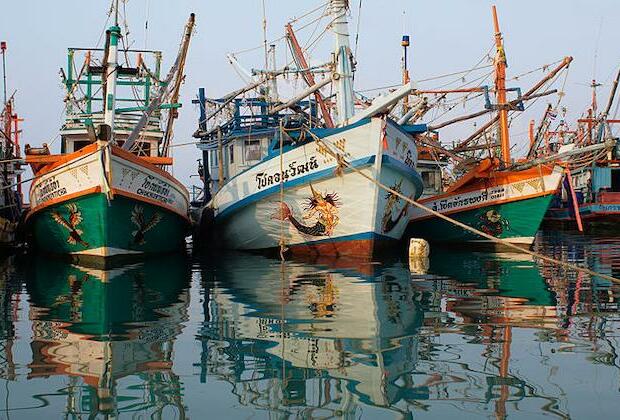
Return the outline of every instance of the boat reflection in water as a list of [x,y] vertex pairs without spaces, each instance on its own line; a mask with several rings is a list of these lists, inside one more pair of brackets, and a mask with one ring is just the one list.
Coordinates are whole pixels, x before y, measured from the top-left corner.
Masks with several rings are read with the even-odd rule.
[[[597,343],[595,327],[618,320],[603,311],[618,309],[617,300],[610,287],[588,278],[579,282],[519,254],[480,254],[433,251],[429,275],[413,275],[402,263],[362,264],[343,262],[280,262],[256,256],[243,256],[243,264],[236,263],[240,257],[223,258],[214,266],[203,267],[204,309],[205,321],[197,336],[202,343],[201,380],[206,383],[209,376],[229,383],[240,404],[254,410],[298,416],[371,416],[387,410],[404,415],[426,411],[442,418],[459,417],[464,412],[500,418],[517,413],[541,413],[565,419],[584,409],[569,406],[569,395],[579,402],[588,391],[571,386],[576,370],[596,369],[604,383],[615,370],[600,370],[600,360],[613,367],[614,343]],[[604,297],[608,301],[595,316],[586,311]],[[603,255],[590,255],[601,264],[606,264]],[[561,356],[572,352],[579,353],[578,359]]]
[[13,347],[16,340],[15,323],[21,285],[14,277],[14,257],[5,257],[0,260],[0,379],[8,380],[12,381],[16,379],[16,374],[13,351]]
[[[306,416],[353,414],[360,403],[388,408],[414,390],[403,375],[415,368],[418,351],[418,331],[424,317],[419,301],[421,294],[414,291],[405,266],[396,266],[374,272],[373,276],[362,275],[357,269],[347,269],[347,263],[340,261],[340,268],[289,262],[281,266],[279,262],[256,256],[243,256],[243,266],[224,261],[216,268],[217,277],[203,274],[206,297],[205,322],[200,334],[203,345],[202,376],[215,376],[233,384],[233,390],[242,404],[275,412],[295,411]],[[370,266],[364,265],[360,271],[367,272]]]
[[[189,268],[183,259],[165,258],[113,270],[96,270],[51,260],[37,260],[28,276],[27,287],[31,302],[30,317],[32,324],[32,361],[29,365],[28,379],[61,375],[69,377],[69,384],[65,389],[67,400],[65,414],[70,415],[116,415],[127,412],[149,415],[172,409],[184,415],[185,407],[181,398],[182,383],[172,370],[173,344],[188,318],[189,288]],[[118,381],[131,376],[131,386],[124,386],[120,392],[117,388]]]

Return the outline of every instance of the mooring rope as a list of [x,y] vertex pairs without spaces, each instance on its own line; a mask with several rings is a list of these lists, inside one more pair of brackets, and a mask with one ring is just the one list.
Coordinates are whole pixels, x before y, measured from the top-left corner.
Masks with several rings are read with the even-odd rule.
[[[284,173],[283,166],[283,143],[284,129],[282,120],[280,120],[279,129],[279,160],[280,174]],[[280,223],[280,229],[279,248],[280,258],[283,263],[285,259],[284,253],[285,254],[286,249],[284,237],[284,226],[285,220],[283,219]],[[280,178],[280,187],[279,191],[280,203],[280,210],[284,204],[284,177],[281,174]]]
[[337,160],[339,166],[342,165],[355,172],[374,184],[386,191],[402,199],[412,205],[430,214],[484,238],[492,242],[530,255],[547,262],[568,268],[620,284],[620,279],[604,274],[564,261],[555,259],[539,253],[520,247],[505,240],[495,237],[463,223],[425,206],[424,205],[385,185],[376,179],[354,167],[340,154],[334,151],[325,141],[321,139],[309,130],[307,131],[317,143],[323,146],[325,151]]

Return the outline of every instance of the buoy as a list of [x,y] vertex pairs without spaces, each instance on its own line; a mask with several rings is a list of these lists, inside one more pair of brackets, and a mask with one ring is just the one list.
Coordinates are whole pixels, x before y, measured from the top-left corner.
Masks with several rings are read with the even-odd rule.
[[409,267],[411,274],[422,275],[427,274],[430,266],[430,261],[428,257],[409,257]]
[[430,253],[430,247],[429,243],[425,240],[420,238],[410,238],[409,253],[409,258],[427,258]]

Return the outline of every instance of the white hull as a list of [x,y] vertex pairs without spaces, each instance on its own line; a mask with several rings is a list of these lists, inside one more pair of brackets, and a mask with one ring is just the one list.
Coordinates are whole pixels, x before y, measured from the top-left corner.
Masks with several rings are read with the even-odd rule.
[[[402,200],[388,199],[388,194],[372,182],[351,170],[337,171],[337,162],[319,143],[312,141],[283,153],[284,180],[281,193],[280,154],[275,153],[268,159],[230,180],[213,198],[216,227],[227,248],[253,250],[276,248],[282,243],[288,248],[312,247],[314,252],[321,254],[351,255],[366,254],[376,240],[400,240],[408,223],[409,207]],[[412,139],[393,125],[376,118],[320,139],[330,149],[344,155],[346,160],[358,170],[390,187],[398,188],[405,195],[415,198],[420,195],[422,186],[420,178],[415,169],[416,147]],[[280,204],[281,198],[289,218],[284,218]]]

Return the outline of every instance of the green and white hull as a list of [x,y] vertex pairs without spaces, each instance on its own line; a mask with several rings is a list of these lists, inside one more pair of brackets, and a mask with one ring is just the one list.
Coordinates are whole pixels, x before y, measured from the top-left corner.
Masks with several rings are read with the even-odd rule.
[[[482,189],[471,189],[465,192],[457,191],[422,200],[422,204],[455,220],[487,234],[525,248],[529,247],[534,241],[537,232],[561,179],[561,170],[555,169],[535,178],[524,177],[513,182],[498,184]],[[429,214],[420,209],[416,209],[411,221],[408,232],[410,236],[423,238],[433,242],[439,242],[468,245],[476,244],[497,247],[495,243],[449,222]]]
[[[552,199],[552,194],[522,200],[485,206],[448,215],[453,219],[516,245],[527,247],[533,243],[536,233]],[[431,218],[418,222],[411,223],[411,236],[425,238],[433,242],[464,243],[492,244],[490,241],[439,218]]]
[[[47,253],[85,257],[102,258],[173,252],[183,248],[189,228],[187,215],[188,201],[187,191],[175,180],[162,170],[135,157],[127,155],[113,146],[113,150],[102,159],[103,149],[96,149],[90,153],[82,153],[62,165],[66,169],[42,174],[33,185],[31,191],[32,209],[26,219],[32,243],[37,249]],[[104,171],[106,157],[110,159],[109,171]]]

